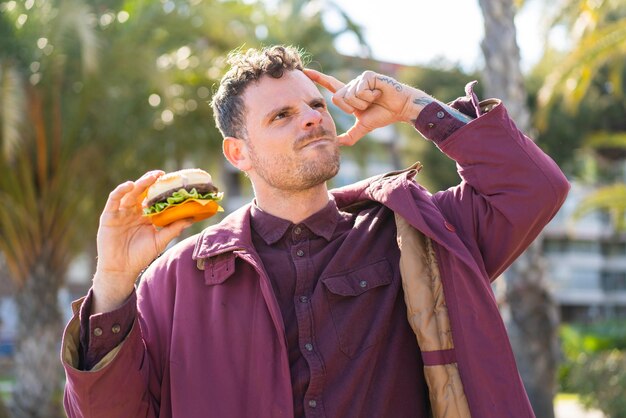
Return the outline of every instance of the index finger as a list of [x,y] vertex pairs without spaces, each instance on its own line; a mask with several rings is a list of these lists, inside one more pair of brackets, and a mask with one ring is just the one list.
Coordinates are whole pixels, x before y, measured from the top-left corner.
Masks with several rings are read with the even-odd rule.
[[135,205],[139,197],[151,184],[155,182],[158,177],[165,173],[160,170],[155,170],[146,173],[136,181],[127,181],[119,185],[110,193],[104,208],[104,212],[112,211],[116,211],[122,208],[127,208]]
[[157,179],[165,173],[161,170],[153,170],[142,175],[139,179],[134,182],[134,189],[129,192],[124,198],[124,203],[131,205],[135,205],[141,208],[142,202],[146,196],[149,187],[156,182]]
[[306,68],[302,70],[306,76],[314,82],[320,85],[328,90],[332,93],[334,93],[345,86],[346,84],[333,77],[317,71],[310,69]]

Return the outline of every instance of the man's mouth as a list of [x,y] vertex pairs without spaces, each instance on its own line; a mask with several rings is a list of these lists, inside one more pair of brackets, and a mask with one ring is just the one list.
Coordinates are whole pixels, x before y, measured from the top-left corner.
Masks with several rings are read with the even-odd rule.
[[310,132],[308,134],[304,135],[297,140],[294,145],[294,149],[302,149],[306,147],[315,145],[324,144],[331,142],[334,142],[334,136],[332,132],[326,129],[320,128]]
[[327,137],[322,137],[307,141],[301,148],[323,144],[327,143],[332,142],[331,138]]

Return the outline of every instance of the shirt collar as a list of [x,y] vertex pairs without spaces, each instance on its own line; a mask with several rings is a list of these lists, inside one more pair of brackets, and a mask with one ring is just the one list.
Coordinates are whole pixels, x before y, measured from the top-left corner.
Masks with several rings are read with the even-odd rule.
[[[262,238],[268,245],[272,245],[281,239],[293,224],[292,222],[272,215],[264,211],[257,206],[256,201],[252,204],[251,211],[251,226]],[[330,241],[341,216],[334,199],[331,195],[329,201],[325,207],[308,217],[300,223],[305,226],[313,233]]]

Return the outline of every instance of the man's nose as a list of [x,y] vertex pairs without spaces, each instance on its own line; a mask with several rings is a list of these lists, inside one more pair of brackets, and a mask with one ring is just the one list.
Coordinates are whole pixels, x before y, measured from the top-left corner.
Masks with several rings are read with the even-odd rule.
[[308,128],[315,127],[321,124],[323,119],[321,112],[314,108],[308,107],[303,111],[302,122],[302,128]]

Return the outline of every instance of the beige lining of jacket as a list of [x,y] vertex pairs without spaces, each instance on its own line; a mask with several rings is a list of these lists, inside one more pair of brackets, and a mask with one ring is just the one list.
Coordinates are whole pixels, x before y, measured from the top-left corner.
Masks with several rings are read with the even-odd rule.
[[[85,297],[77,300],[72,303],[72,309],[74,314],[73,318],[67,326],[62,343],[61,353],[63,362],[75,369],[79,369],[79,356],[80,334],[80,321],[77,314],[85,298]],[[91,372],[95,372],[102,369],[112,361],[120,350],[126,340],[125,338],[124,341],[109,352],[91,369],[83,372],[87,373]]]
[[[450,350],[454,348],[449,318],[442,286],[442,282],[431,240],[415,229],[403,218],[396,213],[397,236],[398,244],[401,251],[400,269],[409,323],[416,335],[418,344],[422,353],[431,351]],[[457,362],[424,366],[425,379],[429,389],[429,396],[433,418],[471,418],[469,408],[460,377]]]

